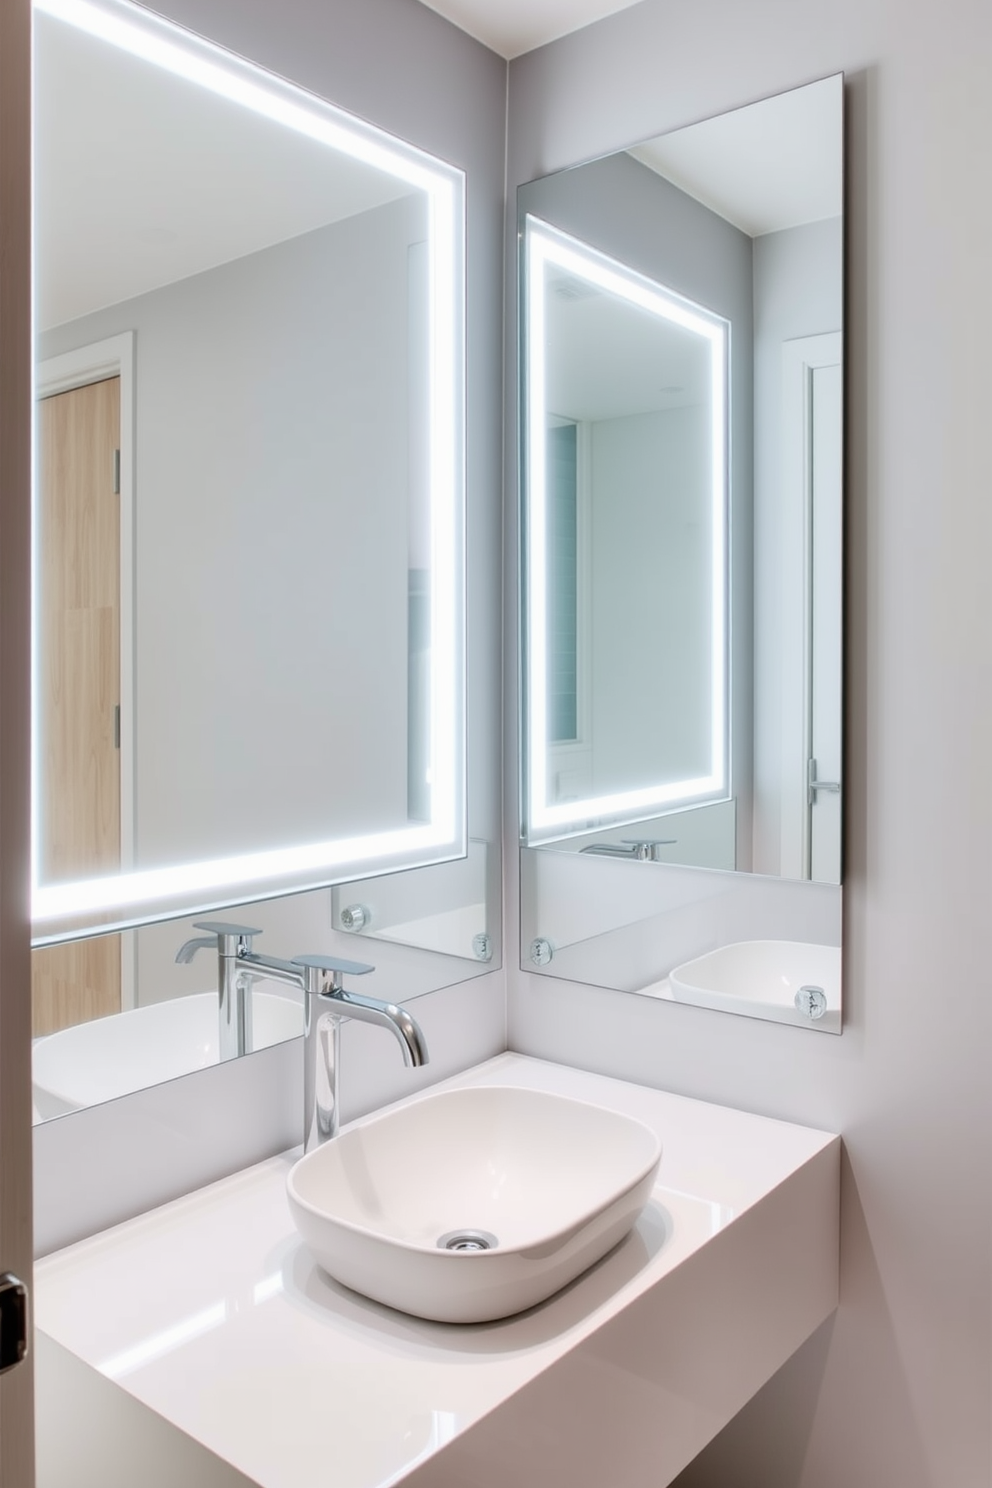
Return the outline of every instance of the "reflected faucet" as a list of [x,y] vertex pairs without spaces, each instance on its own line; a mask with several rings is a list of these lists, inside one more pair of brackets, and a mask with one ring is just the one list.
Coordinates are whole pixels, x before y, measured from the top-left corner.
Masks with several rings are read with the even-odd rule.
[[662,846],[676,844],[677,839],[621,839],[621,844],[605,842],[589,844],[579,849],[581,853],[585,854],[634,859],[638,861],[659,861],[657,849]]
[[226,922],[195,922],[194,928],[209,931],[207,935],[190,939],[180,946],[175,957],[176,963],[189,963],[200,949],[215,949],[218,957],[217,981],[219,1005],[219,1060],[224,1061],[252,1051],[252,1008],[249,986],[240,979],[241,962],[251,951],[253,936],[262,933],[259,929]]
[[406,1065],[418,1068],[428,1063],[428,1050],[421,1028],[408,1012],[397,1005],[345,990],[340,979],[345,975],[364,975],[375,967],[333,956],[305,955],[288,961],[254,953],[251,940],[260,930],[223,922],[197,922],[194,927],[210,933],[185,942],[176,954],[176,962],[189,962],[200,948],[217,947],[222,1060],[251,1050],[251,985],[254,980],[273,980],[299,989],[304,994],[304,1151],[337,1135],[339,1124],[340,1022],[349,1018],[387,1028],[398,1038]]

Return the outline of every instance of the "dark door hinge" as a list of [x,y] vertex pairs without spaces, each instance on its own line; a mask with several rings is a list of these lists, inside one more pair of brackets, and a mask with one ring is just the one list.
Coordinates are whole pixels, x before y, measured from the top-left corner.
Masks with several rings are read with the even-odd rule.
[[28,1351],[28,1294],[26,1286],[12,1273],[2,1273],[0,1277],[0,1373],[15,1367],[26,1358]]

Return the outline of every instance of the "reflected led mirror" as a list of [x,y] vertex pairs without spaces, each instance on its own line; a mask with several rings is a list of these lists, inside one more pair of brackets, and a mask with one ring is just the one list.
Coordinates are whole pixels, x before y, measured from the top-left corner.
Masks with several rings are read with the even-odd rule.
[[463,364],[464,182],[460,172],[124,0],[40,0],[35,9],[36,446],[33,922],[36,943],[453,859],[466,853],[464,754]]
[[521,434],[523,591],[522,690],[522,840],[528,846],[836,884],[840,881],[842,676],[842,80],[836,76],[526,185],[518,193],[521,258]]
[[[729,322],[608,256],[528,215],[524,227],[527,345],[527,613],[535,619],[529,635],[526,707],[526,837],[533,844],[590,820],[626,822],[674,806],[727,798],[729,784],[727,755],[726,572],[727,489],[726,428]],[[660,646],[658,636],[676,633],[677,645]]]

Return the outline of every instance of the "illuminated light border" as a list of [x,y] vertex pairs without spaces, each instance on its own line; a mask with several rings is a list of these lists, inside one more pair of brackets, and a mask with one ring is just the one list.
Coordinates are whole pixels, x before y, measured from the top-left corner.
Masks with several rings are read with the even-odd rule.
[[[729,322],[675,294],[605,254],[528,214],[524,224],[522,300],[526,383],[523,402],[525,449],[522,471],[526,501],[523,522],[527,631],[524,657],[523,838],[530,843],[642,818],[674,807],[725,798],[729,790],[728,749],[727,525],[728,519],[728,394]],[[711,557],[711,716],[709,773],[699,777],[553,804],[548,796],[547,502],[546,304],[544,275],[550,265],[703,338],[710,347],[711,481],[712,550]]]
[[39,883],[37,842],[41,776],[36,718],[32,733],[32,918],[43,941],[58,938],[63,921],[67,936],[88,933],[77,921],[87,913],[111,918],[116,910],[132,918],[142,909],[172,914],[201,907],[210,900],[229,903],[425,864],[463,855],[466,849],[464,630],[464,174],[218,46],[124,0],[35,0],[35,9],[427,193],[429,223],[429,470],[431,577],[428,765],[431,821],[389,831],[57,884]]

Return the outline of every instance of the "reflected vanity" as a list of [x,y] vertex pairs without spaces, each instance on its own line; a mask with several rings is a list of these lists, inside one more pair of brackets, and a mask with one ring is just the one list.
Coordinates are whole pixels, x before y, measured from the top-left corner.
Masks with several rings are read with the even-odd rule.
[[[840,1031],[842,532],[843,80],[837,75],[534,182],[519,189],[522,545],[521,813],[522,962],[524,969]],[[732,945],[702,976],[735,979],[746,963],[747,996],[719,983],[706,997],[686,964]],[[753,996],[753,969],[761,964],[769,996]],[[823,973],[825,947],[835,952],[830,976]],[[746,948],[760,939],[764,958]]]
[[[173,962],[193,915],[241,904],[285,956],[320,949],[350,956],[355,932],[381,939],[391,998],[410,996],[492,968],[492,848],[469,833],[465,783],[464,592],[464,176],[456,169],[124,0],[38,0],[34,10],[36,370],[33,890],[35,1032],[62,1040],[44,1056],[78,1059],[79,1089],[126,1031],[87,1021],[115,1014],[150,1057],[129,1060],[129,1090],[216,1059],[216,1033],[202,1004],[213,978]],[[267,988],[264,1046],[301,1020]],[[183,1052],[162,1062],[157,1055],[176,1038]],[[373,905],[362,924],[340,910]],[[316,890],[339,884],[342,903]]]

